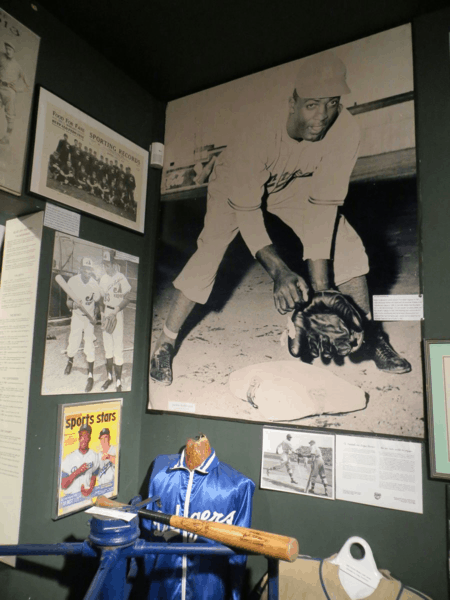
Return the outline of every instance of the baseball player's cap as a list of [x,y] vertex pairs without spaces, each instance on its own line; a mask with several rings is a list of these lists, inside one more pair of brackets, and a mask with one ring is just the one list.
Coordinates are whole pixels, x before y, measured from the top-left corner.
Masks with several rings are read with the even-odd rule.
[[81,267],[89,269],[93,269],[93,263],[91,258],[87,257],[83,257],[81,260]]
[[291,434],[289,434],[285,437],[287,437],[287,439],[292,439],[292,438]]
[[315,442],[316,441],[312,440],[308,443],[311,444],[315,444]]
[[110,432],[109,428],[103,428],[100,433],[99,436],[99,440],[103,435],[107,435],[110,436]]
[[84,431],[87,431],[90,435],[92,434],[92,430],[91,426],[87,424],[82,424],[79,430],[79,434],[80,433]]
[[114,252],[110,250],[103,250],[103,262],[114,262],[115,256],[115,252]]
[[4,45],[6,46],[10,46],[13,50],[17,50],[16,49],[13,43],[7,40],[8,41],[4,41]]
[[346,82],[346,68],[344,63],[332,51],[326,51],[307,58],[302,61],[295,81],[295,88],[298,96],[302,98],[320,98],[340,96],[347,94],[351,91]]

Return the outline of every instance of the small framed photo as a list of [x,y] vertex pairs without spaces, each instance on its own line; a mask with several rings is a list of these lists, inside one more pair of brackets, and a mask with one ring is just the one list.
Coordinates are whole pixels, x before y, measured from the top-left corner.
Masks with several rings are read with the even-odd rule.
[[424,340],[425,350],[426,378],[429,442],[431,467],[430,471],[431,477],[450,479],[450,340]]
[[263,430],[263,440],[261,470],[261,488],[287,492],[329,499],[335,499],[335,436],[312,431],[301,431],[297,429],[265,428]]
[[32,108],[35,77],[40,43],[40,38],[11,15],[0,8],[0,68],[1,72],[0,85],[0,189],[20,197],[22,191],[23,176],[25,168]]
[[142,233],[144,229],[147,186],[148,152],[87,115],[45,89],[40,87],[30,191],[46,198]]
[[56,474],[56,500],[53,515],[54,520],[89,507],[96,497],[103,495],[109,498],[116,497],[118,492],[120,449],[120,437],[122,409],[122,399],[58,405],[58,428]]

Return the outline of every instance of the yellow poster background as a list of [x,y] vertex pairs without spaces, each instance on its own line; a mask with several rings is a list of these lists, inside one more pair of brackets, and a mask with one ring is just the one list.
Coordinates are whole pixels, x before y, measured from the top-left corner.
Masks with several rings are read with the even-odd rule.
[[57,517],[71,513],[90,506],[96,497],[97,482],[91,495],[69,506],[63,506],[61,501],[66,497],[71,495],[70,488],[66,490],[61,490],[61,465],[66,456],[78,449],[79,445],[79,429],[84,424],[88,424],[92,429],[91,437],[88,448],[99,454],[102,452],[99,436],[102,429],[108,428],[110,432],[110,445],[116,447],[116,458],[113,490],[104,494],[108,497],[117,496],[120,453],[120,434],[122,399],[114,400],[61,406],[59,445],[58,477],[57,512]]

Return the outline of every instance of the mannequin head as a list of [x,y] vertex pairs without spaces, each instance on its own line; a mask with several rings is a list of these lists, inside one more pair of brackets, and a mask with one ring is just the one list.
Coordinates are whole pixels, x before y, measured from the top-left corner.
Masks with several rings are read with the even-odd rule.
[[186,464],[191,471],[201,465],[204,461],[211,453],[211,447],[207,437],[200,433],[197,437],[188,439],[185,450]]

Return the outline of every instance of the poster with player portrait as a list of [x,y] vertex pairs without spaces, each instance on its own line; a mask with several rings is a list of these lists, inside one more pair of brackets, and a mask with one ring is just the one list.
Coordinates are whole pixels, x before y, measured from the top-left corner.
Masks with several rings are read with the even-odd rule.
[[39,50],[40,38],[4,10],[0,9],[0,188],[15,195],[20,195],[22,191],[22,185],[32,103],[35,75]]
[[40,87],[36,130],[30,187],[30,191],[76,209],[142,233],[144,229],[146,202],[148,159],[148,152],[46,90]]
[[53,518],[57,519],[90,506],[96,497],[103,495],[109,498],[117,496],[119,481],[120,436],[121,430],[122,398],[88,403],[68,404],[58,405],[58,428],[56,477],[56,500]]
[[280,429],[264,427],[263,432],[263,438],[260,488],[287,492],[329,499],[335,499],[335,435],[319,433],[313,430],[307,431],[301,431],[294,429]]
[[[148,409],[234,419],[424,438],[424,414],[420,315],[411,317],[404,310],[392,317],[372,318],[375,299],[420,299],[413,71],[411,28],[408,24],[173,101],[167,105],[159,240],[154,283],[149,396]],[[305,322],[303,310],[339,294],[348,315],[357,313],[359,322],[334,320],[320,338],[308,337],[311,320]],[[328,289],[332,294],[315,294]]]
[[55,231],[55,236],[45,352],[41,393],[44,395],[123,392],[130,391],[132,386],[134,345],[139,258],[93,242]]

